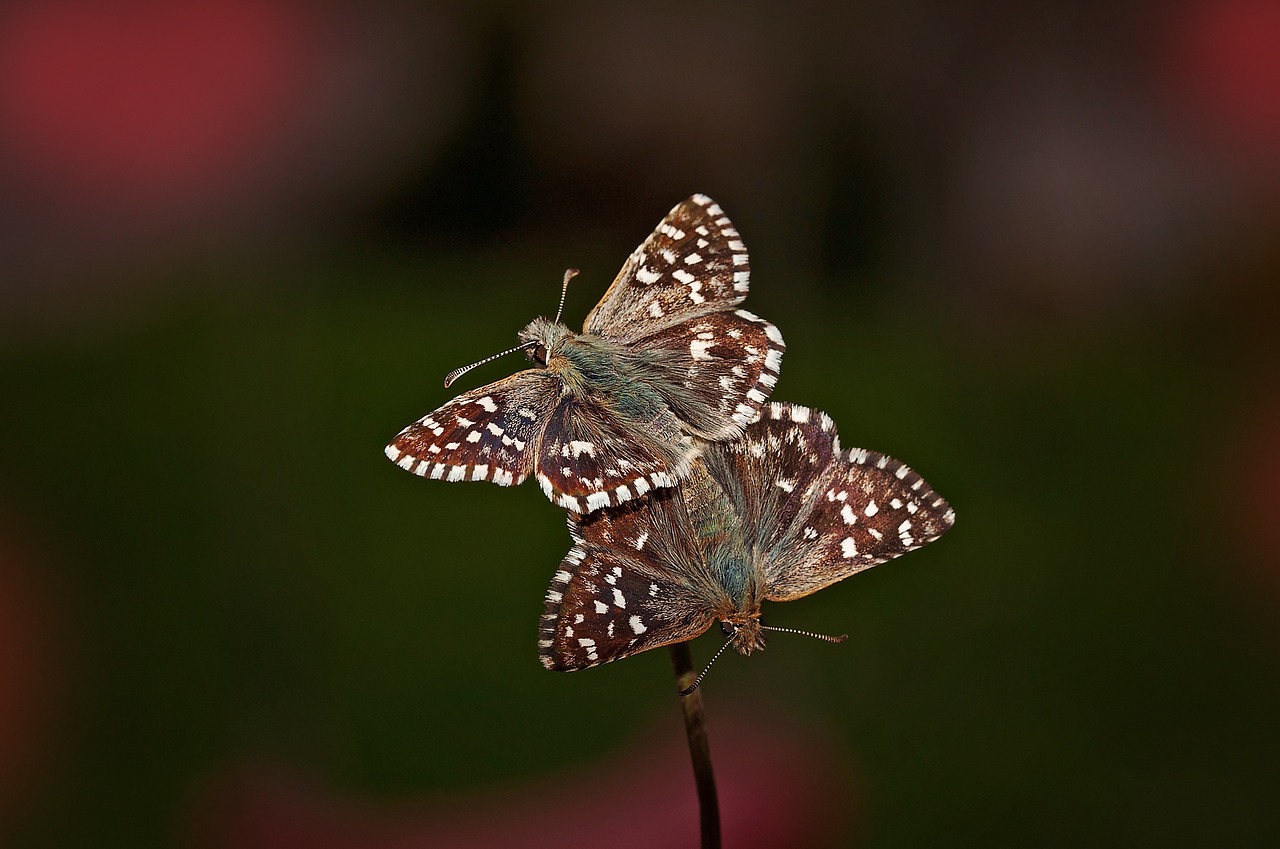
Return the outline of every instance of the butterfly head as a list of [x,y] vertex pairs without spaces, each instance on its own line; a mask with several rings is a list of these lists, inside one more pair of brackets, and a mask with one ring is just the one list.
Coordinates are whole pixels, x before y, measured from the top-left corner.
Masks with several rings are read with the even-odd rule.
[[519,350],[524,350],[529,359],[539,365],[545,367],[564,339],[575,334],[560,323],[569,281],[580,272],[575,269],[568,269],[564,275],[560,303],[554,320],[549,321],[544,318],[539,318],[529,324],[519,335],[521,344],[450,372],[445,378],[443,385],[447,388],[461,376],[472,369]]
[[750,655],[753,651],[765,648],[766,640],[763,627],[757,614],[753,616],[736,616],[721,621],[720,625],[723,633],[728,637],[735,650],[745,655]]
[[549,361],[558,354],[565,341],[576,334],[564,325],[558,322],[539,317],[533,321],[520,332],[519,337],[528,358],[538,366],[546,367]]
[[555,356],[565,339],[576,335],[560,321],[570,280],[579,273],[577,269],[569,269],[564,273],[560,302],[554,319],[550,320],[540,317],[529,324],[519,334],[521,345],[529,359],[536,364],[545,368],[550,360]]

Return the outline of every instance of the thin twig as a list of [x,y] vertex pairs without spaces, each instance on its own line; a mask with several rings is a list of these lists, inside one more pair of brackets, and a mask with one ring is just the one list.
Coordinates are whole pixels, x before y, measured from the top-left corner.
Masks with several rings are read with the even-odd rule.
[[[699,802],[702,849],[720,849],[721,842],[718,800],[705,723],[705,716],[700,689],[679,697],[690,751]],[[688,642],[679,642],[670,647],[679,692],[691,686],[696,677]]]

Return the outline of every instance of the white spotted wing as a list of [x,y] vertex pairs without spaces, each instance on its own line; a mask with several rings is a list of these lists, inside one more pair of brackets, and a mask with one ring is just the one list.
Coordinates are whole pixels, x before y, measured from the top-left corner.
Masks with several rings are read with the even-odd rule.
[[584,513],[627,502],[655,489],[672,486],[685,475],[698,450],[691,438],[683,434],[679,421],[667,407],[658,407],[636,428],[625,428],[607,406],[593,403],[594,399],[566,396],[550,415],[537,457],[537,474],[539,485],[550,500],[576,513]]
[[557,671],[585,668],[702,634],[717,619],[727,623],[759,618],[761,602],[793,600],[938,539],[954,523],[954,511],[914,471],[884,455],[860,449],[841,450],[833,421],[823,413],[797,405],[770,403],[739,441],[709,444],[684,484],[623,508],[603,510],[588,517],[570,517],[575,546],[562,563],[547,594],[539,642],[542,664]]
[[621,504],[655,489],[673,486],[687,474],[702,442],[737,438],[775,389],[785,345],[775,326],[738,307],[749,289],[749,257],[737,231],[712,199],[696,194],[675,207],[632,255],[577,335],[557,322],[537,319],[520,334],[544,369],[532,369],[464,394],[406,428],[387,446],[386,455],[401,467],[425,477],[517,484],[533,473],[550,500],[574,512],[588,512]]
[[699,437],[712,441],[728,440],[739,436],[772,392],[777,381],[785,346],[781,335],[773,325],[745,310],[737,310],[706,314],[665,329],[632,344],[631,349],[653,358],[659,387],[671,409]]
[[559,378],[544,370],[532,369],[523,371],[497,382],[463,394],[404,429],[385,447],[386,456],[402,468],[423,477],[450,480],[489,480],[504,486],[519,485],[534,470],[534,459],[551,410],[558,401]]
[[744,300],[749,290],[749,257],[741,237],[719,205],[704,195],[695,195],[675,206],[645,241],[630,256],[602,299],[587,317],[583,330],[620,343],[631,343],[693,317],[732,309]]
[[[823,431],[822,425],[831,421],[823,414],[790,405],[769,404],[765,411],[787,432],[798,414],[804,416],[810,445],[821,445],[820,452],[836,452],[822,475],[792,493],[771,513],[778,521],[764,519],[757,528],[762,540],[775,540],[759,563],[766,600],[787,601],[803,597],[863,570],[888,561],[936,540],[954,524],[954,510],[914,471],[894,458],[858,447],[841,451],[833,430]],[[788,470],[778,470],[759,482],[754,491],[765,492],[798,470],[794,465]],[[776,432],[777,424],[765,432]]]
[[584,516],[570,515],[569,526],[575,544],[552,579],[540,628],[539,646],[540,660],[546,668],[565,672],[593,666],[646,650],[690,639],[704,632],[714,622],[714,605],[704,597],[715,590],[702,565],[699,550],[688,541],[696,536],[678,489],[662,489],[641,501]]

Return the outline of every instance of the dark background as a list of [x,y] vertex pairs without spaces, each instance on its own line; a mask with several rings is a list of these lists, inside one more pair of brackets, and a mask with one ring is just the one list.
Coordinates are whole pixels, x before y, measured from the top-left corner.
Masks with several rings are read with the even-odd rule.
[[[778,635],[763,655],[723,658],[704,688],[730,846],[1260,846],[1280,844],[1280,624],[1280,398],[1275,337],[1280,296],[1280,7],[1265,0],[1118,2],[468,3],[331,5],[213,0],[189,4],[14,0],[0,10],[0,778],[0,845],[158,847],[693,845],[692,783],[664,651],[573,676],[544,672],[533,645],[545,586],[569,543],[562,516],[536,489],[421,481],[386,462],[381,446],[404,425],[447,400],[444,372],[507,346],[527,320],[553,311],[563,268],[581,267],[565,316],[576,327],[632,249],[675,202],[698,190],[724,205],[753,254],[750,309],[778,324],[789,344],[776,397],[829,411],[845,443],[886,451],[918,468],[957,508],[957,528],[929,549],[767,614],[774,624],[852,635],[840,648]],[[510,357],[462,379],[472,387],[518,368]],[[711,635],[693,646],[701,663],[720,642]]]

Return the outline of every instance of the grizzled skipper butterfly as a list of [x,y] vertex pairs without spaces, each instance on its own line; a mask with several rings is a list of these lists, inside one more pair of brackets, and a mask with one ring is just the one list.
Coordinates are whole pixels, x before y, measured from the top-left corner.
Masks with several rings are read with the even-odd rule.
[[[776,382],[785,345],[775,326],[738,307],[749,288],[748,253],[729,219],[709,197],[697,194],[676,206],[629,258],[578,334],[556,320],[535,319],[518,336],[534,367],[461,395],[404,429],[385,449],[394,463],[420,476],[451,480],[489,480],[504,486],[518,485],[533,473],[551,501],[579,514],[625,503],[651,491],[674,486],[687,475],[704,443],[736,439],[760,410]],[[466,369],[458,369],[446,381],[446,387]]]
[[954,511],[916,472],[890,457],[860,448],[841,450],[833,421],[825,414],[797,405],[769,403],[738,440],[708,444],[681,486],[654,492],[645,500],[584,516],[571,514],[568,523],[575,542],[547,591],[539,641],[540,660],[549,669],[571,672],[698,636],[718,620],[732,647],[745,655],[765,646],[765,632],[794,630],[768,627],[761,622],[762,601],[791,601],[925,545],[941,536],[954,523]]

